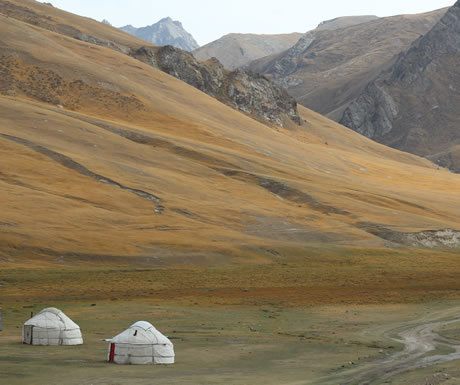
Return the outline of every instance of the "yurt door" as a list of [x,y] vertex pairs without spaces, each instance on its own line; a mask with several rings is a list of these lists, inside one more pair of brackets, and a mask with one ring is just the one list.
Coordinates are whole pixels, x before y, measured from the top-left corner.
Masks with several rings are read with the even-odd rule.
[[28,344],[32,344],[33,340],[33,325],[24,325],[24,339],[23,343]]
[[114,362],[115,348],[115,343],[111,343],[110,346],[109,355],[109,359],[108,361],[110,362]]

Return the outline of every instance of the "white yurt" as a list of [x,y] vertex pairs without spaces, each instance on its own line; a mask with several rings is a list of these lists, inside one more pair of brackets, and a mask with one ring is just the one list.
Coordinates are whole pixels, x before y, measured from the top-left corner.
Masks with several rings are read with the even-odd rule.
[[151,324],[145,321],[139,321],[132,325],[126,330],[111,339],[107,340],[110,343],[108,355],[108,361],[120,364],[173,364],[175,357],[173,345],[169,339],[160,332]]
[[24,323],[23,330],[23,343],[33,345],[78,345],[83,344],[83,341],[80,327],[61,311],[55,308],[45,308],[37,314]]

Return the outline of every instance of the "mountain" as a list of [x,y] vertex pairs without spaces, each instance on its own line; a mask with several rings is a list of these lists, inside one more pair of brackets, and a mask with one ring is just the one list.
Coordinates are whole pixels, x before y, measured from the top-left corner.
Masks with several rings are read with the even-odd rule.
[[274,128],[232,108],[192,86],[129,54],[147,47],[158,49],[112,27],[31,1],[0,1],[0,34],[0,171],[0,260],[9,266],[56,266],[62,263],[86,266],[99,262],[106,266],[142,263],[161,267],[167,264],[218,264],[226,262],[268,261],[288,253],[317,262],[309,253],[313,249],[348,247],[346,254],[366,255],[375,262],[387,256],[369,254],[369,249],[400,245],[458,247],[460,208],[460,176],[438,168],[425,159],[383,146],[305,108],[298,108],[304,124]]
[[377,19],[367,16],[351,18],[341,18],[321,24],[317,29],[306,33],[292,48],[279,54],[257,60],[249,65],[250,69],[269,77],[285,88],[302,104],[335,120],[339,120],[346,107],[361,93],[365,86],[383,70],[390,67],[394,63],[395,57],[421,35],[429,31],[445,12],[445,9],[428,13],[415,15],[403,15]]
[[453,171],[460,172],[460,37],[460,1],[458,1],[430,31],[415,41],[407,51],[401,54],[391,68],[381,74],[366,86],[363,92],[345,111],[341,123],[373,139],[390,146],[430,158],[440,165],[451,168]]
[[0,10],[10,17],[14,17],[26,22],[32,22],[52,31],[56,31],[69,37],[89,43],[113,49],[142,61],[173,76],[218,99],[222,102],[254,118],[274,126],[282,126],[302,123],[298,114],[296,101],[283,89],[261,76],[245,71],[226,71],[216,59],[202,63],[197,61],[192,54],[171,46],[157,47],[145,45],[143,41],[131,38],[123,32],[105,23],[103,28],[99,28],[96,35],[93,29],[82,30],[35,13],[33,19],[28,8],[15,6],[7,2],[3,5],[0,1]]
[[200,47],[191,34],[187,32],[179,21],[175,21],[168,17],[167,17],[162,19],[158,22],[149,26],[138,28],[129,25],[119,28],[122,30],[141,39],[158,46],[163,46],[170,45],[188,51],[192,51]]
[[219,39],[203,46],[193,51],[194,56],[200,61],[204,61],[215,57],[223,64],[225,68],[232,70],[244,66],[257,59],[284,51],[292,46],[298,41],[302,34],[298,33],[271,35],[249,34],[238,34],[234,33],[226,35]]

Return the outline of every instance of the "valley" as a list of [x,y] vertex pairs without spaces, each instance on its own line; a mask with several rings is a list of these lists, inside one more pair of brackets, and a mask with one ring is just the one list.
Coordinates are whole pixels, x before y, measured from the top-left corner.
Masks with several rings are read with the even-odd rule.
[[[389,382],[405,385],[425,385],[428,381],[450,385],[456,384],[460,375],[458,364],[453,360],[458,352],[458,342],[455,338],[460,326],[458,318],[459,301],[426,302],[422,304],[388,305],[318,305],[314,307],[285,306],[275,303],[254,303],[250,305],[222,305],[215,298],[215,303],[176,302],[153,296],[128,300],[86,300],[55,302],[81,324],[86,344],[75,348],[58,347],[54,349],[44,348],[39,356],[33,353],[37,348],[19,344],[16,326],[32,311],[40,309],[42,302],[34,301],[10,304],[5,332],[0,333],[0,369],[3,380],[12,385],[18,385],[33,380],[35,384],[59,384],[69,371],[73,374],[65,382],[69,384],[95,384],[100,385],[128,383],[138,385],[151,383],[153,373],[158,383],[245,384],[249,381],[253,383],[284,384],[384,384]],[[108,365],[105,361],[108,345],[101,339],[109,337],[131,322],[133,313],[144,319],[152,319],[175,343],[177,361],[174,367],[164,366],[150,367]],[[428,335],[424,330],[434,322],[438,322],[433,332],[440,343],[424,345]],[[456,353],[450,347],[457,347]]]
[[[216,60],[199,61],[189,52],[173,46],[159,47],[104,23],[31,0],[0,0],[0,303],[5,327],[0,333],[0,384],[140,385],[153,383],[176,384],[406,385],[459,384],[460,237],[460,175],[427,159],[374,141],[300,104],[272,79],[240,69],[229,69]],[[111,365],[106,362],[107,339],[142,318],[152,323],[173,340],[177,357],[174,365]],[[21,344],[21,325],[31,314],[51,305],[61,308],[81,326],[85,343],[80,346],[30,346]],[[364,16],[334,19],[318,26],[318,38],[336,39],[342,29],[368,34],[370,23],[384,29],[385,18]],[[410,20],[408,33],[395,50],[410,45],[410,37],[436,24],[446,10],[413,17],[394,17],[392,23]],[[393,50],[378,58],[389,65]],[[352,100],[340,98],[340,109]],[[355,95],[363,90],[361,81]]]

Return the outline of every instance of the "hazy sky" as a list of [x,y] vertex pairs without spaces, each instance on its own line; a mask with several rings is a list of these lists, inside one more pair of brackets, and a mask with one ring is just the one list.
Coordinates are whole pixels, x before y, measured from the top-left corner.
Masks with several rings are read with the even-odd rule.
[[139,27],[152,24],[162,18],[169,16],[182,22],[186,30],[190,32],[201,45],[217,39],[230,32],[251,33],[274,33],[305,32],[313,28],[321,21],[341,16],[370,14],[380,16],[386,16],[407,13],[415,13],[428,11],[452,5],[455,0],[382,0],[378,1],[362,0],[234,0],[227,1],[218,0],[46,0],[62,9],[99,20],[106,19],[117,27],[129,24]]

